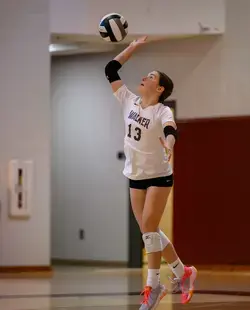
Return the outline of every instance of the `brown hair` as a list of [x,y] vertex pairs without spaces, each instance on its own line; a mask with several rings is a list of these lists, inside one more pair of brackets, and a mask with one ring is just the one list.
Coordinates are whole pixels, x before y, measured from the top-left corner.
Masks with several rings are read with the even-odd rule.
[[172,94],[174,86],[173,82],[169,76],[168,76],[164,73],[160,71],[157,71],[159,75],[159,85],[163,87],[164,87],[164,91],[162,93],[159,98],[159,102],[163,103],[164,101],[165,100]]

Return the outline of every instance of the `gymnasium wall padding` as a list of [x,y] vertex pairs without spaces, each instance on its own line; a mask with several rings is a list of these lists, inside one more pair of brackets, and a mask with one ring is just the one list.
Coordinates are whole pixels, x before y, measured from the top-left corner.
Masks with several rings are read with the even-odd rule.
[[178,121],[179,139],[175,147],[175,157],[174,161],[175,173],[174,200],[173,239],[179,255],[186,264],[215,265],[220,264],[250,264],[249,232],[250,222],[250,117],[231,117],[226,118]]

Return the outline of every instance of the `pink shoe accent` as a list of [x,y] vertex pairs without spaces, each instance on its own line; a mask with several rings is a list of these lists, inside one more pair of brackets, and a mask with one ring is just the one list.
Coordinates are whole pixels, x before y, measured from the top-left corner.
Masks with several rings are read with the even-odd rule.
[[[195,267],[186,267],[185,265],[184,270],[185,272],[181,280],[181,285],[182,295],[181,300],[182,304],[186,304],[189,303],[192,298],[194,290],[194,285],[197,275],[197,271]],[[189,287],[185,287],[185,283],[188,279],[190,282],[188,286]]]

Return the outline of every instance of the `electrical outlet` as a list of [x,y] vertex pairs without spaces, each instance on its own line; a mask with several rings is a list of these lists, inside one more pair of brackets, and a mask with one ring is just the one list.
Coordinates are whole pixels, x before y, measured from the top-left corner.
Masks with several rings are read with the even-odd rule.
[[85,238],[85,231],[83,229],[79,229],[79,238],[80,240],[84,240]]

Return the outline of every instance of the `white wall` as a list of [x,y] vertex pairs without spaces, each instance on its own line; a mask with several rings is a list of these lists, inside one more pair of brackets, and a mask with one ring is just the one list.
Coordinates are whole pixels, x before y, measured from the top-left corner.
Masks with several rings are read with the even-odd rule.
[[[59,58],[53,61],[52,89],[53,123],[53,256],[64,258],[120,260],[127,260],[127,208],[125,184],[121,172],[124,163],[115,160],[115,152],[123,145],[123,125],[118,104],[112,96],[109,86],[104,76],[104,65],[115,55],[85,56]],[[193,118],[250,114],[250,92],[249,88],[250,74],[250,42],[247,38],[250,27],[250,0],[227,0],[227,31],[223,38],[203,38],[154,44],[149,46],[132,58],[121,70],[121,76],[133,91],[143,75],[154,69],[159,69],[169,74],[175,82],[176,90],[172,96],[178,99],[177,112],[178,118]],[[86,231],[86,241],[77,241],[77,230],[81,225]],[[102,151],[101,157],[98,150]]]
[[250,93],[249,89],[250,73],[250,42],[247,38],[250,27],[250,1],[246,0],[240,0],[236,2],[232,0],[227,0],[226,15],[226,26],[227,30],[223,37],[210,37],[171,41],[165,44],[160,43],[149,46],[134,57],[131,60],[123,69],[123,76],[127,83],[131,88],[137,83],[142,75],[155,68],[166,72],[172,77],[175,83],[175,91],[173,95],[178,100],[177,113],[178,118],[193,118],[217,116],[244,115],[250,115]]
[[[48,52],[49,36],[49,0],[0,0],[0,7],[0,121],[0,198],[1,202],[0,235],[1,239],[0,250],[0,266],[33,266],[50,265],[50,119],[50,103],[49,99],[50,87],[50,57]],[[34,203],[31,220],[13,220],[8,217],[7,194],[7,167],[9,160],[14,158],[27,159],[33,159],[35,164],[34,195]]]
[[150,35],[167,34],[175,35],[194,34],[199,34],[200,29],[198,23],[201,22],[211,27],[211,33],[225,32],[225,0],[153,0],[129,0],[125,1],[119,0],[107,0],[100,6],[100,0],[51,0],[51,33],[98,35],[98,24],[102,17],[111,12],[116,12],[121,14],[127,19],[129,26],[129,34],[146,34]]

